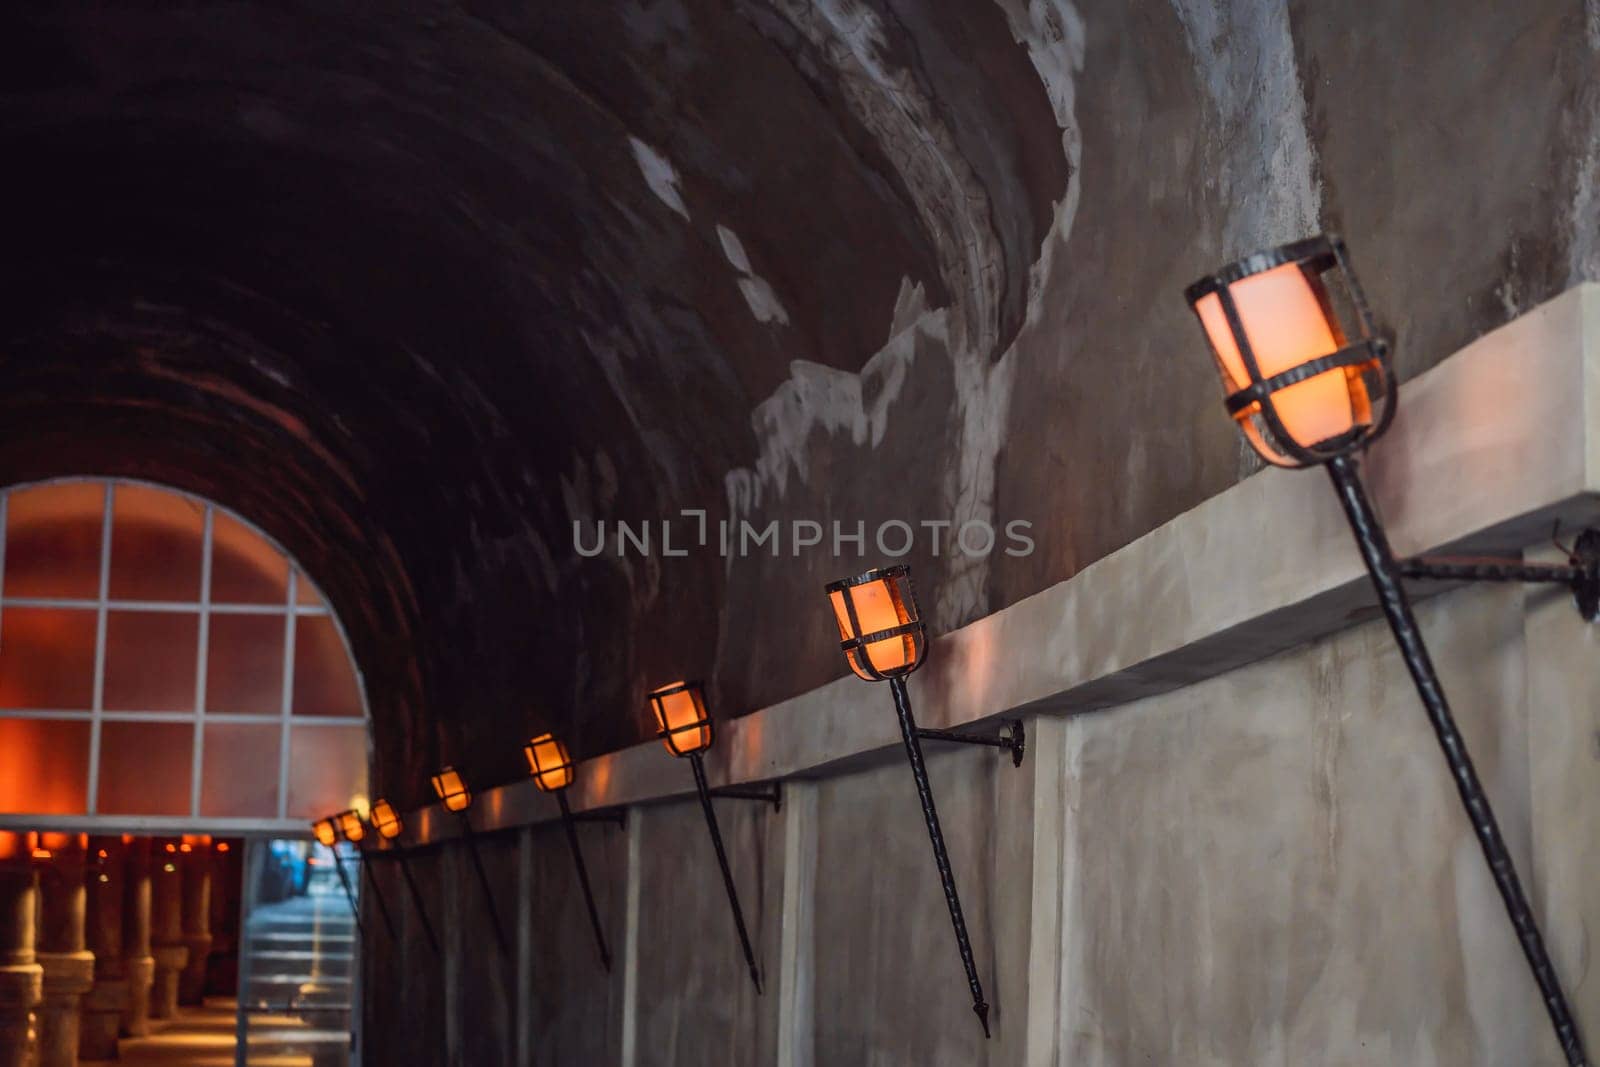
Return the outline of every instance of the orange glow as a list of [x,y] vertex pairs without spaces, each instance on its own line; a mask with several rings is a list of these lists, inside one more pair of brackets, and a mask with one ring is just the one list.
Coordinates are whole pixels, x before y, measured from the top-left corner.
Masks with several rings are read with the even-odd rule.
[[[87,769],[91,724],[87,722],[0,718],[0,813],[69,815],[87,812]],[[6,611],[5,641],[12,641],[11,611]],[[5,661],[0,657],[0,678]]]
[[[1229,287],[1263,379],[1270,378],[1339,349],[1336,329],[1303,270],[1294,262],[1238,280]],[[1308,446],[1341,435],[1356,425],[1350,392],[1363,386],[1340,367],[1275,391],[1271,400],[1286,430],[1298,443]],[[1228,378],[1230,393],[1246,387],[1251,381],[1217,293],[1210,293],[1195,304],[1196,311]],[[1252,414],[1248,408],[1236,417],[1246,419]]]
[[679,681],[657,689],[650,695],[650,704],[656,720],[658,733],[668,751],[677,756],[683,756],[709,748],[712,742],[712,728],[700,684]]
[[29,848],[28,835],[22,832],[8,831],[0,831],[0,860],[15,859],[20,858]]
[[358,811],[352,809],[342,813],[338,817],[339,825],[345,838],[353,843],[359,843],[365,836],[366,828]]
[[175,853],[177,849],[176,845],[172,843],[167,843],[165,846],[165,851],[169,853]]
[[313,832],[318,842],[328,847],[332,847],[337,839],[337,833],[333,819],[323,819],[312,823]]
[[132,845],[134,838],[132,834],[123,834],[121,837],[122,844],[127,845]]
[[[841,639],[846,641],[911,624],[918,620],[915,602],[909,598],[909,585],[903,587],[887,574],[863,583],[831,591],[830,597]],[[847,660],[857,675],[875,681],[866,666],[884,674],[903,672],[915,666],[918,658],[918,639],[914,632],[869,642],[862,649],[846,649]],[[859,630],[852,627],[846,600],[847,595],[855,609]],[[867,661],[865,665],[857,658],[864,652]]]
[[214,602],[283,604],[287,594],[288,560],[259,534],[220,509],[214,512],[213,527],[212,594]]
[[49,849],[41,848],[34,848],[31,854],[34,859],[41,860],[48,860],[52,858],[52,853]]
[[211,844],[213,838],[208,834],[184,834],[182,838],[183,843],[192,846],[207,846]]
[[465,811],[471,804],[471,794],[458,772],[448,765],[431,778],[431,784],[437,796],[448,810],[456,812]]
[[223,841],[225,842],[218,842],[215,847],[215,851],[219,853],[228,853],[231,849],[230,843]]
[[547,793],[567,788],[574,779],[574,770],[570,755],[565,745],[548,732],[532,739],[524,748],[532,776],[539,789]]
[[371,808],[370,819],[373,825],[384,839],[392,839],[400,833],[403,827],[401,819],[391,804],[385,799],[380,798],[373,803]]
[[185,842],[180,845],[180,851],[185,854],[193,853],[193,846],[187,842]]
[[113,503],[112,564],[107,586],[113,599],[191,601],[199,600],[202,568],[204,505],[199,501],[165,489],[131,484],[117,484],[114,488]]
[[97,858],[102,859],[102,860],[108,858],[108,854],[107,850],[103,849],[99,849],[97,852]]
[[105,485],[91,482],[70,482],[41,485],[9,493],[6,511],[6,551],[4,585],[6,596],[94,598],[98,594],[105,493]]

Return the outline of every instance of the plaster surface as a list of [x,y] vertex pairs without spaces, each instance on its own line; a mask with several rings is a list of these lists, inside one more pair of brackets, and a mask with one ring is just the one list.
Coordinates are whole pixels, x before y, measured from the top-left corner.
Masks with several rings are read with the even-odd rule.
[[[1061,926],[1060,1063],[1102,1065],[1160,1062],[1206,1064],[1558,1064],[1561,1060],[1512,930],[1386,625],[1373,623],[1172,694],[1069,720],[1065,741],[1072,782],[1066,815],[1064,875],[1072,884]],[[1533,836],[1526,651],[1520,588],[1479,588],[1438,598],[1418,613],[1473,756],[1521,871],[1529,872]],[[1570,922],[1550,921],[1546,936],[1569,951],[1582,931]],[[1570,610],[1563,629],[1583,629]]]

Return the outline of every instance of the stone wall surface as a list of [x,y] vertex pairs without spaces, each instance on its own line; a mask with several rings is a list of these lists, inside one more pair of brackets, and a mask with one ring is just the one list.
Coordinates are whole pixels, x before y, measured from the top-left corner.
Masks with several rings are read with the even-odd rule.
[[[806,818],[747,801],[715,801],[767,989],[757,998],[745,971],[697,801],[689,799],[629,808],[626,831],[599,823],[581,830],[617,967],[602,973],[558,824],[528,829],[521,875],[514,872],[512,841],[486,856],[505,901],[525,914],[521,964],[532,976],[512,1025],[490,1001],[505,993],[461,843],[447,843],[459,959],[448,969],[465,1063],[672,1065],[1098,1065],[1443,1065],[1554,1067],[1562,1061],[1515,938],[1386,624],[1368,619],[1337,634],[1170,693],[1087,714],[1028,718],[1032,747],[1022,769],[991,749],[929,747],[929,771],[996,1033],[985,1043],[970,1002],[909,770],[896,749],[789,786],[792,803],[812,805]],[[1596,760],[1594,628],[1581,622],[1565,593],[1486,585],[1440,594],[1419,606],[1420,622],[1580,1020],[1594,1041],[1600,1005],[1586,932],[1600,922],[1600,906],[1585,889],[1600,857],[1590,826]],[[390,1011],[381,999],[368,1006],[368,1024],[403,1049],[437,1039],[423,1013]]]

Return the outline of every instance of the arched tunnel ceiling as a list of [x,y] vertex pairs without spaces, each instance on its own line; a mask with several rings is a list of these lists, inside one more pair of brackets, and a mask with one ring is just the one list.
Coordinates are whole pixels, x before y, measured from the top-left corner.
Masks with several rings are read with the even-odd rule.
[[[377,9],[312,4],[58,5],[0,13],[0,151],[7,185],[0,332],[0,481],[70,473],[134,474],[207,494],[251,516],[311,567],[347,623],[374,705],[380,789],[417,801],[426,769],[453,760],[480,784],[518,776],[521,739],[554,728],[586,756],[646,737],[642,694],[674,676],[705,675],[719,715],[742,713],[842,674],[819,585],[882,560],[880,554],[772,556],[580,557],[572,522],[657,522],[704,508],[709,522],[1031,521],[1038,550],[1022,560],[912,551],[935,627],[954,626],[1061,578],[1240,476],[1239,454],[1202,361],[1172,356],[1195,342],[1174,294],[1201,269],[1255,245],[1338,224],[1387,256],[1371,287],[1409,308],[1434,357],[1515,309],[1486,298],[1464,315],[1417,296],[1418,263],[1441,246],[1404,247],[1405,233],[1439,234],[1439,218],[1372,189],[1358,126],[1402,97],[1423,116],[1390,130],[1393,145],[1426,145],[1446,113],[1455,140],[1442,158],[1481,159],[1505,117],[1458,113],[1442,81],[1418,87],[1361,66],[1348,26],[1390,43],[1389,8],[1363,0],[1347,21],[1265,5],[1051,0],[638,0],[545,4],[506,1]],[[1551,237],[1569,178],[1535,178],[1508,164],[1489,198],[1516,235],[1463,252],[1462,287],[1488,297],[1514,280],[1524,301],[1561,284],[1561,241]],[[1529,141],[1570,139],[1570,94],[1533,49],[1496,60],[1500,77],[1527,78],[1517,120]],[[1433,45],[1393,46],[1396,72],[1425,61]],[[1474,1],[1461,26],[1497,17]]]

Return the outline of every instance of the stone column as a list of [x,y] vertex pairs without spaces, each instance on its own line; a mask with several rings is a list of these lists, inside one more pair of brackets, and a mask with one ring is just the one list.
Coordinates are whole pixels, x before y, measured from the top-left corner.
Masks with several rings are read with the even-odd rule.
[[170,1019],[177,1013],[179,976],[188,962],[189,950],[184,938],[183,921],[183,892],[178,839],[156,839],[152,855],[151,890],[151,941],[155,970],[148,1011],[152,1019]]
[[89,852],[92,859],[87,881],[86,945],[95,958],[94,984],[83,1000],[79,1055],[82,1060],[107,1060],[117,1058],[119,1032],[128,1001],[128,988],[123,943],[126,848],[117,837],[90,837]]
[[121,1033],[127,1036],[143,1036],[150,1032],[149,1009],[154,970],[151,942],[152,884],[152,841],[147,838],[135,838],[125,845],[125,884],[123,911],[123,968],[128,987],[127,1003],[122,1018]]
[[182,881],[182,917],[183,939],[189,951],[188,960],[179,980],[179,1003],[186,1005],[202,1005],[207,978],[208,959],[213,942],[210,924],[212,882],[211,843],[209,836],[186,838],[180,861]]
[[82,997],[93,986],[94,956],[86,948],[85,933],[86,901],[86,835],[46,834],[43,841],[53,854],[40,873],[40,904],[37,959],[43,971],[43,997],[38,1013],[38,1067],[73,1067],[77,1064]]
[[21,841],[26,835],[0,833],[0,852],[0,1067],[29,1067],[34,1061],[34,1011],[42,996],[42,970],[35,959],[35,930],[37,910],[37,876],[32,868],[26,844]]

